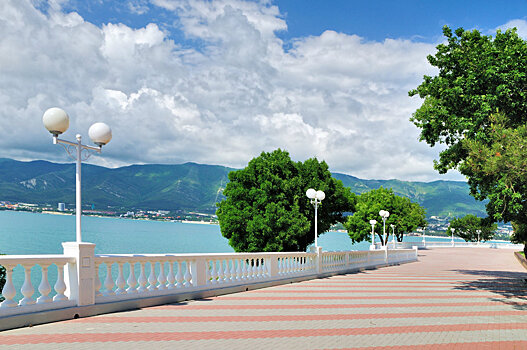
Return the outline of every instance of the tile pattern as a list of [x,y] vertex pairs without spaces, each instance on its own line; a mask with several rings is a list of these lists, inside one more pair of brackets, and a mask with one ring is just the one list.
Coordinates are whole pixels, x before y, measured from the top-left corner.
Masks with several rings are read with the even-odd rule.
[[418,262],[274,287],[176,304],[166,305],[0,332],[0,349],[143,349],[153,347],[157,349],[370,349],[402,350],[433,349],[527,349],[527,273],[515,259],[512,251],[502,250],[459,248],[420,251]]

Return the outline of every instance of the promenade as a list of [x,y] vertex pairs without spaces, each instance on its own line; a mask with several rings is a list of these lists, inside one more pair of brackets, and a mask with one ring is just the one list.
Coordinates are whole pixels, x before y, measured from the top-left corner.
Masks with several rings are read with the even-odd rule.
[[419,251],[419,261],[411,263],[320,279],[175,304],[85,318],[0,332],[0,349],[287,349],[388,349],[392,350],[433,349],[527,349],[527,271],[515,260],[512,250],[480,248],[444,248]]

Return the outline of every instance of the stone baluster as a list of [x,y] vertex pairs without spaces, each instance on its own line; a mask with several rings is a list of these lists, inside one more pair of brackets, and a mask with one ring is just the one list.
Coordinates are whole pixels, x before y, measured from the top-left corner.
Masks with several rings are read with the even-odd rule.
[[[229,260],[227,259],[223,260],[222,261],[222,265],[221,263],[220,268],[222,268],[222,277],[221,282],[223,283],[227,283],[230,279]],[[223,265],[224,264],[226,265]]]
[[126,287],[126,282],[124,278],[123,271],[123,263],[121,262],[117,262],[118,272],[118,276],[116,280],[116,284],[117,288],[115,292],[116,295],[121,295],[126,294],[125,285]]
[[216,269],[216,260],[212,260],[212,265],[211,267],[212,269],[210,273],[210,283],[213,284],[213,285],[218,283],[217,278],[218,277]]
[[155,274],[155,262],[151,261],[150,262],[150,271],[148,279],[149,284],[148,289],[149,291],[153,291],[157,290],[156,283],[157,285],[157,280]]
[[42,273],[41,282],[38,288],[38,290],[41,295],[37,300],[37,303],[41,304],[42,303],[47,303],[52,301],[52,298],[49,297],[49,293],[51,292],[51,287],[48,280],[48,270],[49,264],[41,264]]
[[138,284],[137,280],[135,276],[135,263],[133,262],[129,262],[129,265],[130,269],[128,278],[126,282],[128,286],[129,287],[125,290],[128,294],[132,294],[137,293],[137,284]]
[[35,304],[35,300],[31,297],[34,293],[34,288],[31,282],[31,267],[33,266],[27,265],[22,265],[24,269],[24,281],[23,285],[21,289],[21,292],[24,297],[19,303],[20,306],[30,305]]
[[159,261],[160,273],[159,271],[158,280],[159,283],[158,288],[159,290],[163,290],[167,289],[166,282],[167,284],[167,279],[164,271],[165,269],[165,261]]
[[236,279],[236,260],[234,259],[230,259],[230,271],[229,275],[230,275],[229,281],[232,282],[234,282]]
[[247,264],[246,259],[241,259],[242,267],[241,278],[242,280],[246,280],[247,278]]
[[54,286],[54,291],[55,289],[56,294],[53,298],[53,301],[56,302],[68,300],[68,297],[65,296],[66,286],[64,279],[64,265],[66,264],[60,263],[56,264],[57,268],[57,280]]
[[169,265],[168,263],[169,269],[167,277],[167,281],[168,285],[167,284],[167,289],[174,289],[175,287],[176,280],[174,272],[174,263],[173,261],[169,261]]
[[186,260],[188,261],[185,261],[186,269],[184,276],[184,286],[187,287],[188,287],[192,286],[192,276],[190,272],[190,261]]
[[217,275],[218,276],[217,281],[219,283],[224,283],[225,276],[224,274],[224,270],[223,263],[224,265],[224,260],[218,260],[218,264]]
[[106,268],[106,276],[104,284],[106,291],[105,289],[104,295],[106,296],[115,295],[115,293],[113,290],[115,284],[113,280],[111,266],[113,265],[109,262],[105,262]]
[[253,278],[253,264],[253,259],[251,258],[245,260],[246,270],[246,279],[248,280],[252,280]]
[[182,265],[182,261],[178,261],[177,263],[178,265],[178,269],[176,277],[177,283],[177,288],[179,288],[183,287],[184,277],[183,278]]
[[101,264],[96,262],[94,265],[95,271],[95,279],[94,283],[95,293],[95,297],[102,296],[101,290],[102,286],[99,269]]
[[241,261],[243,260],[239,259],[236,259],[237,266],[236,269],[236,281],[240,281],[242,278],[242,274]]
[[0,302],[0,308],[5,308],[16,307],[17,303],[13,300],[16,295],[16,289],[12,281],[12,276],[13,270],[15,266],[9,265],[4,265],[6,273],[6,282],[3,288],[2,293],[5,299],[1,304]]
[[140,274],[138,278],[138,283],[139,285],[137,291],[139,293],[143,293],[147,291],[147,287],[146,286],[148,281],[147,280],[145,272],[145,263],[143,262],[139,262],[140,266]]

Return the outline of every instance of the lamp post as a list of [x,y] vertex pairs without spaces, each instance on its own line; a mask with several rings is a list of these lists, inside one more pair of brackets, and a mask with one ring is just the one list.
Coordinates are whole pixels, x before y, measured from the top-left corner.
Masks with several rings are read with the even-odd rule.
[[396,246],[395,239],[395,232],[394,234],[395,228],[396,226],[393,224],[390,225],[390,226],[392,229],[392,236],[393,248],[394,250]]
[[451,230],[451,241],[453,248],[455,245],[454,239],[454,235],[455,229],[454,228],[449,229]]
[[88,133],[90,138],[98,147],[87,146],[81,143],[82,138],[80,134],[75,135],[77,142],[72,142],[64,140],[58,138],[58,136],[66,131],[69,126],[69,117],[65,111],[59,108],[53,108],[47,109],[42,118],[45,127],[53,136],[53,144],[61,144],[67,152],[76,162],[76,243],[82,242],[81,231],[81,163],[83,159],[82,151],[85,150],[89,151],[84,155],[84,160],[88,159],[91,155],[90,151],[101,153],[102,146],[106,144],[111,140],[112,136],[110,127],[104,123],[95,123],[89,129]]
[[380,212],[379,210],[379,215],[380,215],[383,221],[383,240],[382,245],[384,246],[386,243],[386,230],[385,228],[386,220],[389,216],[390,214],[388,211],[382,210]]
[[310,201],[313,205],[315,209],[315,247],[319,248],[318,247],[318,216],[317,212],[318,208],[318,205],[321,205],[321,201],[325,198],[325,194],[323,191],[319,190],[317,191],[311,188],[306,191],[306,196],[312,201]]
[[481,244],[480,243],[480,236],[481,230],[476,230],[478,237],[477,245]]
[[372,243],[370,247],[370,250],[375,250],[375,241],[374,226],[376,225],[377,221],[375,220],[370,220],[369,222],[372,227]]

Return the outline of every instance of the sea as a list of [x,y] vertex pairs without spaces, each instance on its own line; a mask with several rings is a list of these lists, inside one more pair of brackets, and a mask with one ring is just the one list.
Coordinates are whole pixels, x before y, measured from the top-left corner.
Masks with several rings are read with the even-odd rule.
[[[139,220],[111,217],[82,216],[82,242],[95,243],[95,254],[162,254],[185,253],[226,253],[235,251],[229,246],[227,239],[221,236],[220,225],[173,222]],[[51,254],[63,254],[61,242],[76,241],[75,216],[13,211],[0,211],[0,254],[14,255]],[[326,251],[369,250],[370,242],[353,243],[346,232],[336,232],[330,231],[319,236],[318,244]],[[20,293],[20,288],[25,280],[22,266],[17,266],[14,271],[13,280],[18,292],[15,299],[19,300],[23,297]],[[31,271],[32,283],[35,290],[34,299],[39,296],[38,289],[41,273],[40,266],[34,266]],[[56,265],[49,267],[49,281],[53,287],[57,276]],[[426,237],[427,241],[449,241],[450,238]],[[405,237],[405,241],[422,241],[421,237]],[[100,273],[105,273],[101,265]],[[55,295],[54,290],[49,296]],[[116,274],[115,268],[112,274]]]
[[[221,235],[220,226],[212,224],[201,224],[161,221],[138,220],[110,217],[82,216],[82,241],[95,243],[95,254],[141,254],[186,253],[218,253],[233,252],[226,239]],[[75,241],[75,216],[13,211],[0,211],[0,254],[16,255],[37,254],[62,254],[62,242]],[[368,250],[371,242],[362,242],[353,244],[347,233],[330,231],[319,236],[318,243],[325,251]],[[426,237],[427,241],[450,241],[450,238]],[[422,237],[405,237],[404,241],[421,241]]]

